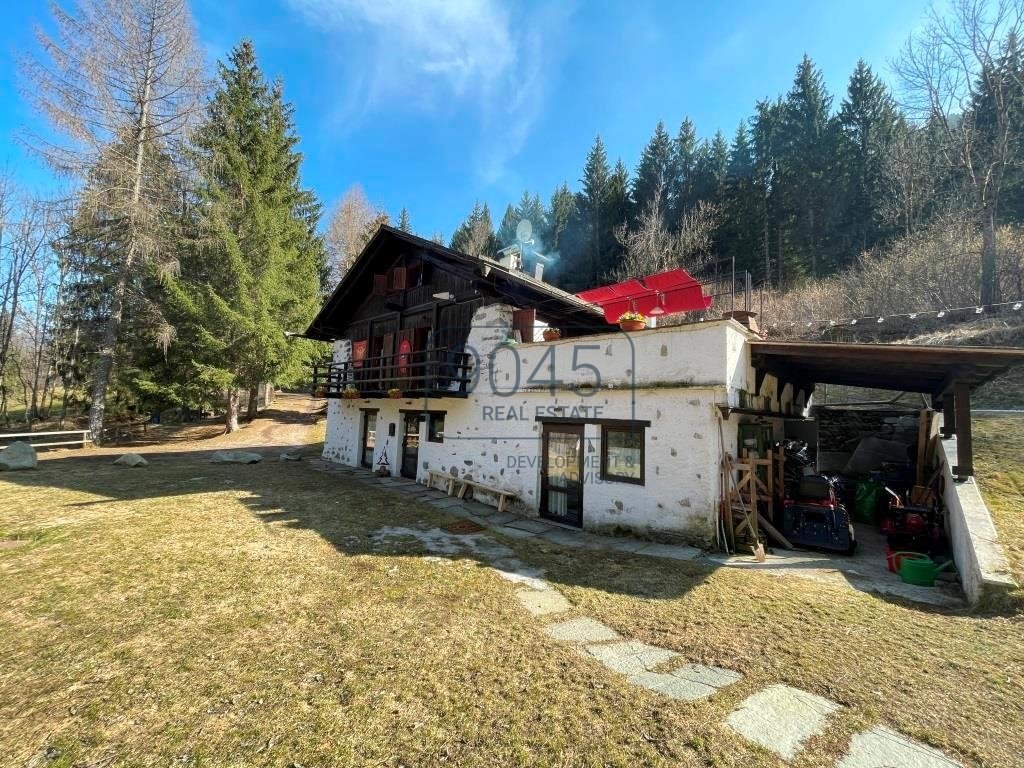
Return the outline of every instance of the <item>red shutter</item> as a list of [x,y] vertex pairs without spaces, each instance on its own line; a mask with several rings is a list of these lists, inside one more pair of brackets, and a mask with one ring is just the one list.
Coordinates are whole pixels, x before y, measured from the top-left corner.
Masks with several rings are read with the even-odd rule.
[[522,342],[529,343],[534,341],[534,331],[536,319],[536,309],[520,309],[513,311],[513,331],[519,331]]
[[383,296],[387,294],[388,280],[388,276],[385,274],[375,274],[374,277],[373,294],[377,296]]
[[353,368],[362,368],[366,357],[368,344],[367,340],[356,340],[352,342],[351,356]]
[[396,363],[397,373],[398,377],[409,377],[411,374],[411,363],[413,358],[414,344],[414,329],[407,329],[399,332],[398,339]]

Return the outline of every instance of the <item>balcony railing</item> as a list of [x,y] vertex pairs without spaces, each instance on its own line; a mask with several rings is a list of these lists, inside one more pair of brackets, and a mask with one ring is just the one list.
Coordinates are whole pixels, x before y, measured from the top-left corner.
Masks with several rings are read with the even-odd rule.
[[411,352],[365,358],[360,361],[333,362],[328,360],[314,365],[311,391],[314,397],[336,398],[349,396],[358,397],[387,397],[390,390],[400,390],[404,396],[430,396],[465,397],[471,378],[471,354],[441,348]]

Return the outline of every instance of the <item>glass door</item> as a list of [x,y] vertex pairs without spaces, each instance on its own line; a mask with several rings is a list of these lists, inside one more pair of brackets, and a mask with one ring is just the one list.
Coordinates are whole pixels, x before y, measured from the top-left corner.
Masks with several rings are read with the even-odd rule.
[[374,455],[377,420],[378,415],[376,411],[364,411],[361,464],[364,467],[373,469],[373,459]]
[[405,413],[403,417],[404,423],[404,433],[402,447],[401,476],[415,480],[417,475],[418,456],[420,436],[420,413]]
[[582,527],[583,477],[583,425],[546,425],[543,436],[541,476],[541,515],[561,523]]

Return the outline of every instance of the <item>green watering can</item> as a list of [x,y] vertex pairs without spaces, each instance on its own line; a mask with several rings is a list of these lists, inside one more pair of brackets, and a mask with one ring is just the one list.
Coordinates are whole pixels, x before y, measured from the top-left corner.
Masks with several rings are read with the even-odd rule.
[[947,568],[954,565],[952,560],[946,561],[940,565],[927,556],[918,553],[904,552],[894,553],[893,557],[903,556],[900,560],[899,575],[903,582],[915,585],[933,587],[938,574]]

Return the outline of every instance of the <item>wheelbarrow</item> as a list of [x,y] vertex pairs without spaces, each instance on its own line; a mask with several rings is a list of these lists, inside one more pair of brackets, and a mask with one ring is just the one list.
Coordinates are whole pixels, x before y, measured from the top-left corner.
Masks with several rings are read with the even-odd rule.
[[[918,553],[899,552],[894,554],[894,561],[898,556],[902,556],[899,560],[899,574],[902,581],[909,584],[930,587],[934,586],[936,577],[946,568],[955,565],[951,559],[939,565],[929,557],[923,556]],[[905,555],[915,555],[909,558]]]

